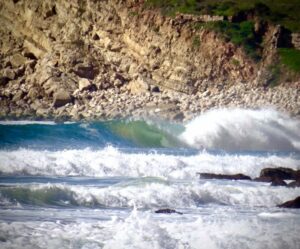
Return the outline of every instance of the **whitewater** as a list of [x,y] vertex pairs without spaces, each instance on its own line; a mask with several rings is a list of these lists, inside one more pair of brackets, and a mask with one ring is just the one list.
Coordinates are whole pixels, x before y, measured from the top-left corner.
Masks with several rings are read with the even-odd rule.
[[[50,121],[0,121],[0,248],[135,248],[168,249],[262,248],[293,249],[300,248],[300,211],[296,209],[284,209],[276,206],[300,195],[300,188],[275,187],[266,182],[215,180],[201,179],[198,173],[236,174],[241,173],[254,178],[259,176],[261,170],[267,167],[286,167],[300,170],[300,121],[272,109],[215,109],[195,117],[192,121],[181,124],[158,120],[134,119],[106,121],[57,123]],[[164,214],[154,212],[166,208],[173,209],[181,213]]]

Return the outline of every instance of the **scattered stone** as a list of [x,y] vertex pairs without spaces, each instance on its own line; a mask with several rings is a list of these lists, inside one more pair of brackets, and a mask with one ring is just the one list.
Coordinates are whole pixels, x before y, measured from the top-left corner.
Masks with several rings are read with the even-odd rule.
[[250,180],[252,179],[248,176],[243,174],[236,174],[230,175],[222,174],[204,173],[197,173],[200,177],[202,179],[213,179],[230,180]]
[[54,94],[54,97],[53,106],[56,108],[60,107],[72,102],[72,98],[68,91],[62,89],[60,90]]
[[293,200],[288,201],[283,203],[279,205],[278,206],[278,207],[287,208],[300,208],[300,196],[299,196]]
[[174,213],[182,215],[183,213],[177,211],[173,209],[167,209],[169,208],[165,209],[160,209],[155,211],[155,213],[162,214],[170,214]]

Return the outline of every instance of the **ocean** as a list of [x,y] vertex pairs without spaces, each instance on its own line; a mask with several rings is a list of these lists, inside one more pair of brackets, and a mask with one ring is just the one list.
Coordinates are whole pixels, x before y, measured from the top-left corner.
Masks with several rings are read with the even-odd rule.
[[[268,167],[287,167],[300,170],[300,121],[272,109],[249,110],[245,109],[217,109],[205,113],[186,123],[175,123],[153,119],[132,119],[105,121],[56,123],[51,121],[0,121],[0,248],[87,248],[190,249],[238,248],[261,249],[300,249],[300,209],[278,209],[277,205],[300,196],[300,188],[275,187],[265,182],[217,180],[200,179],[198,173],[202,172],[224,174],[245,174],[253,178],[257,177],[262,169]],[[164,214],[154,212],[166,208],[175,210],[179,213]]]

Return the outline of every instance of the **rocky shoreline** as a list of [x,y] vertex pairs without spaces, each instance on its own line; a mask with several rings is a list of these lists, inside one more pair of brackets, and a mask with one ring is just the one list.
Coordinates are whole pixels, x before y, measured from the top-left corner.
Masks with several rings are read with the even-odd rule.
[[195,29],[196,25],[203,22],[194,18],[181,16],[173,18],[162,16],[159,12],[142,9],[142,1],[89,1],[83,6],[76,2],[69,3],[60,0],[52,1],[0,1],[0,34],[3,39],[0,43],[0,119],[75,120],[101,120],[134,117],[154,117],[176,121],[187,121],[208,110],[216,108],[260,108],[271,107],[295,117],[300,118],[300,80],[293,77],[275,87],[265,84],[273,78],[265,70],[276,56],[275,53],[278,40],[278,27],[267,27],[264,36],[265,46],[262,61],[257,64],[246,56],[242,49],[221,39],[216,33],[203,29]]
[[[282,112],[286,112],[293,117],[300,118],[300,89],[280,87],[272,88],[256,88],[248,87],[244,84],[237,84],[228,89],[220,89],[216,88],[200,93],[190,95],[169,90],[150,89],[140,94],[133,94],[127,89],[121,89],[115,88],[101,91],[85,89],[82,90],[76,89],[72,95],[62,92],[54,98],[53,102],[47,102],[39,100],[29,88],[26,96],[24,92],[13,95],[13,101],[2,106],[0,112],[1,119],[28,119],[47,120],[51,119],[64,121],[65,120],[100,120],[126,118],[130,117],[137,118],[146,118],[157,117],[163,119],[174,121],[188,121],[206,111],[211,109],[222,108],[274,108]],[[8,92],[12,92],[9,88]]]

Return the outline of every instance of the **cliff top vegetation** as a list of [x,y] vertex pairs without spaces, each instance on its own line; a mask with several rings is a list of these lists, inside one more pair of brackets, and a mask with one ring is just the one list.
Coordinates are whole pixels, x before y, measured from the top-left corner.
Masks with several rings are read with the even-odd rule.
[[252,14],[264,20],[281,25],[293,32],[300,32],[300,20],[299,16],[300,10],[300,0],[256,0],[252,1],[236,0],[146,0],[146,5],[150,7],[156,7],[161,9],[164,14],[170,15],[174,15],[177,13],[193,14],[198,15],[205,14],[227,16],[225,17],[233,16],[237,16],[244,13],[248,14]]
[[[204,28],[216,31],[225,39],[233,43],[238,46],[242,46],[247,54],[256,61],[259,61],[261,57],[262,37],[254,31],[254,20],[260,20],[263,22],[270,23],[275,25],[280,24],[289,33],[300,33],[300,20],[299,16],[300,10],[300,0],[255,0],[251,1],[237,0],[146,0],[145,5],[150,8],[157,8],[161,10],[164,15],[175,16],[177,13],[199,15],[213,15],[226,17],[224,21],[211,22],[199,24],[197,28]],[[300,73],[300,54],[298,50],[289,46],[284,46],[278,50],[281,63],[291,70]]]

